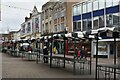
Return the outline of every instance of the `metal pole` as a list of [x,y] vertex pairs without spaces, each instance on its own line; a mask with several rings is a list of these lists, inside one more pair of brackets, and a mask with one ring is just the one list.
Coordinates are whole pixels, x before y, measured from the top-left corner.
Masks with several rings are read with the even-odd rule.
[[[114,36],[114,65],[116,65],[116,38]],[[114,67],[114,80],[116,80],[116,69]]]
[[89,46],[90,44],[90,74],[91,76],[91,72],[92,64],[92,60],[91,49],[91,41],[93,40],[89,39],[90,43]]
[[65,61],[66,49],[66,40],[64,38],[64,64],[63,68],[65,68]]
[[36,41],[36,45],[37,51],[37,65],[38,63],[38,56],[39,52],[38,51],[38,47],[37,42],[39,41]]
[[98,32],[96,35],[96,72],[95,70],[96,76],[95,74],[96,80],[97,80],[97,71],[98,59]]
[[50,48],[51,46],[50,51],[50,68],[52,68],[52,51],[53,47],[52,49],[53,41],[53,36],[52,34],[50,41],[51,43],[51,44]]
[[74,39],[74,61],[73,68],[74,74],[76,74],[75,69],[75,64],[76,52],[76,48],[75,50],[76,46],[76,39]]

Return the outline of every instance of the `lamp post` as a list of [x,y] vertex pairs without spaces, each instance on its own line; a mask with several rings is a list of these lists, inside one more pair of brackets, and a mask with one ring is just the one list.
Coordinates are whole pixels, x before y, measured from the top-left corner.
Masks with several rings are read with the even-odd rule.
[[90,49],[90,54],[89,52],[90,60],[90,67],[89,65],[90,69],[90,76],[91,74],[92,61],[91,48],[91,42],[93,38],[89,37],[90,36],[94,35],[90,33],[92,32],[91,31],[87,31],[86,34],[83,34],[85,38],[89,40],[89,43],[90,47],[89,45]]
[[74,74],[76,74],[75,70],[75,66],[76,60],[75,62],[76,56],[76,51],[77,53],[76,48],[76,37],[79,35],[76,33],[72,33],[73,38],[74,37],[73,41],[74,39],[74,61],[73,68]]
[[52,49],[53,45],[52,47],[53,43],[53,35],[52,33],[50,40],[51,45],[50,46],[50,68],[52,68],[52,51],[53,47]]
[[[119,38],[119,32],[113,32],[114,44],[114,65],[116,65],[116,38]],[[114,80],[116,80],[116,68],[114,68]]]
[[98,32],[95,36],[96,42],[96,72],[95,70],[96,75],[94,76],[96,76],[96,80],[97,80],[97,71],[98,59]]

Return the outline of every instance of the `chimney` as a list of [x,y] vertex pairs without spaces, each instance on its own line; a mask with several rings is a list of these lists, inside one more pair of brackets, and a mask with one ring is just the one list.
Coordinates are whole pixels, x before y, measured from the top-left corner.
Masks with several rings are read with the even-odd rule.
[[30,13],[30,19],[32,17],[32,13]]
[[25,17],[25,23],[28,19],[28,17]]

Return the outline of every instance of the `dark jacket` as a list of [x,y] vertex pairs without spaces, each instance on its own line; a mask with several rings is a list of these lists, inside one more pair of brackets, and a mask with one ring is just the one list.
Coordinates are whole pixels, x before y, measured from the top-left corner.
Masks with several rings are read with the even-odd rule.
[[46,55],[48,55],[48,51],[47,48],[44,48],[43,50],[43,54]]

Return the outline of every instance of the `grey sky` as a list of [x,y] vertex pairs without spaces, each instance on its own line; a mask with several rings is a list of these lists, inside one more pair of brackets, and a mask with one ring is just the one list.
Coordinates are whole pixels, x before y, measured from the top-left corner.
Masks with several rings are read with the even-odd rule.
[[[8,29],[11,30],[19,30],[20,28],[21,23],[25,22],[24,21],[24,18],[27,16],[29,16],[29,13],[32,11],[28,11],[31,10],[33,10],[34,5],[36,5],[37,8],[40,13],[42,5],[48,1],[50,0],[2,0],[1,3],[2,4],[1,7],[2,16],[1,14],[2,20],[0,23],[0,33],[6,32]],[[18,7],[18,9],[17,8],[13,8],[9,7],[10,6]],[[28,10],[27,10],[19,9],[19,8],[30,9]],[[5,5],[9,5],[9,6],[5,6]]]

